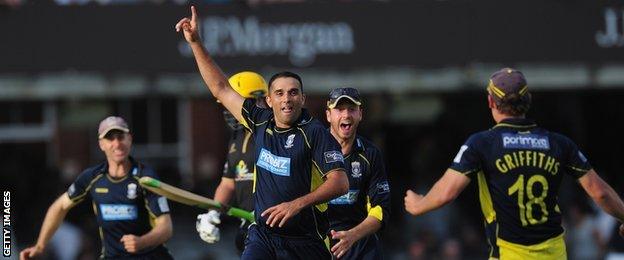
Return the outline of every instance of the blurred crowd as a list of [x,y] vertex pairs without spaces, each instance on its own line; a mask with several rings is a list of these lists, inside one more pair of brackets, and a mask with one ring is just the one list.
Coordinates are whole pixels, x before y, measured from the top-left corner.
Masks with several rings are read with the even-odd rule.
[[[249,6],[253,6],[269,4],[284,4],[293,3],[316,2],[355,2],[361,0],[345,0],[323,1],[301,0],[193,0],[195,1],[187,0],[35,0],[0,0],[0,5],[4,5],[12,7],[18,7],[30,4],[50,4],[64,6],[96,5],[137,5],[141,4],[154,5],[171,4],[175,5],[204,4],[240,4]],[[365,1],[382,2],[387,2],[391,0],[367,0]]]

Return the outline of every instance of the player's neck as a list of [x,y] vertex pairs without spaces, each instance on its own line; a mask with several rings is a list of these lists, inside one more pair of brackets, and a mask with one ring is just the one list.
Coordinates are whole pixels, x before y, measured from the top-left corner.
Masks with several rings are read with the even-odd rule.
[[343,155],[347,155],[351,153],[355,139],[356,135],[355,132],[351,137],[347,138],[342,138],[337,135],[334,131],[331,131],[332,136],[337,140],[341,147],[341,151]]
[[526,118],[525,117],[524,115],[518,116],[512,116],[505,114],[501,113],[494,109],[492,113],[493,118],[494,120],[497,124],[506,119],[522,118]]
[[108,160],[108,174],[112,177],[119,178],[123,177],[127,175],[132,165],[129,159],[125,159],[125,160],[121,162],[117,162],[110,160]]

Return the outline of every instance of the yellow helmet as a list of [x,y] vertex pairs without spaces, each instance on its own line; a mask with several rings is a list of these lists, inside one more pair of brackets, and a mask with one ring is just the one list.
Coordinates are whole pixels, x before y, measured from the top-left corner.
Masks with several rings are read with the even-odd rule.
[[249,71],[245,71],[237,73],[229,78],[229,82],[233,89],[243,97],[246,98],[253,98],[262,96],[266,96],[268,92],[268,87],[266,82],[262,76],[257,73]]

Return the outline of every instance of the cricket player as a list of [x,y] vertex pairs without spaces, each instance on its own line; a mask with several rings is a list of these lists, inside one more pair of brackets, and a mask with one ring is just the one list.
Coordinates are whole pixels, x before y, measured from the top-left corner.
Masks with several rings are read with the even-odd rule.
[[377,147],[357,133],[358,126],[363,117],[362,102],[358,90],[353,88],[338,88],[330,91],[326,112],[327,120],[330,124],[330,132],[340,145],[344,157],[345,167],[349,181],[349,189],[348,193],[329,202],[328,214],[330,218],[330,225],[332,241],[338,241],[330,249],[337,258],[346,259],[383,259],[380,241],[375,233],[381,228],[389,217],[390,207],[390,189],[381,152]]
[[[253,211],[253,183],[255,167],[255,142],[250,131],[246,130],[228,110],[224,110],[224,119],[233,132],[228,146],[229,150],[223,172],[223,176],[219,185],[216,190],[214,199],[220,203],[228,205],[233,195],[234,197],[234,205],[246,211]],[[254,72],[245,71],[236,74],[229,78],[230,86],[244,98],[254,98],[258,107],[267,107],[265,97],[268,92],[267,84],[262,76]],[[198,215],[196,227],[201,239],[209,243],[214,243],[219,241],[220,235],[219,229],[216,225],[221,223],[219,210],[211,210],[207,213]],[[235,241],[236,246],[240,253],[242,253],[249,224],[245,220],[241,219],[242,223],[237,233]]]
[[120,117],[110,116],[99,123],[98,135],[100,148],[106,157],[106,161],[82,172],[65,193],[64,193],[49,207],[36,244],[20,252],[20,259],[28,259],[40,255],[70,209],[87,198],[92,201],[94,213],[96,215],[102,247],[100,258],[107,259],[174,259],[163,245],[172,235],[172,226],[167,199],[154,194],[142,188],[138,181],[140,177],[147,176],[158,179],[157,174],[149,167],[137,161],[130,156],[132,141],[132,136],[125,120]]
[[291,72],[281,72],[272,76],[268,83],[269,93],[266,98],[269,109],[256,107],[254,99],[245,99],[233,90],[220,69],[203,47],[198,32],[198,18],[195,8],[191,7],[192,17],[181,19],[175,27],[177,31],[182,31],[193,52],[201,74],[210,91],[252,134],[256,145],[255,150],[256,171],[254,189],[255,224],[250,225],[242,259],[331,259],[326,232],[328,228],[328,221],[326,215],[327,201],[347,193],[349,184],[344,169],[343,157],[339,145],[319,121],[312,118],[306,110],[302,108],[305,102],[302,79],[296,74]]
[[562,179],[564,175],[575,178],[587,193],[601,208],[621,222],[624,221],[624,204],[612,188],[599,177],[575,143],[563,135],[541,128],[533,121],[525,117],[531,103],[531,98],[525,77],[519,70],[504,68],[491,75],[487,88],[489,109],[496,124],[492,129],[473,134],[461,147],[448,170],[424,197],[408,190],[405,199],[405,208],[411,214],[417,216],[438,208],[450,202],[474,179],[478,182],[480,201],[485,220],[486,233],[490,247],[490,259],[567,259],[566,250],[563,237],[564,231],[561,225],[561,214],[557,197]]

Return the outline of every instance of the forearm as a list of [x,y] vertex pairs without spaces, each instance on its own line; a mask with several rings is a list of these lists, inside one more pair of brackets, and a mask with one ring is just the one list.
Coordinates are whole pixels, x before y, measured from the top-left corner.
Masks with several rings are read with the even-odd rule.
[[157,223],[154,228],[147,233],[140,237],[142,246],[142,248],[145,248],[157,246],[163,244],[171,238],[172,234],[172,228],[170,218],[166,215],[162,215],[158,218],[168,218],[166,219],[161,219],[159,222],[157,219]]
[[381,222],[376,218],[371,216],[367,216],[361,223],[349,230],[349,231],[353,233],[356,239],[355,238],[356,241],[362,239],[362,238],[375,233],[376,232],[381,228]]
[[190,43],[190,45],[197,63],[198,69],[205,83],[212,94],[218,99],[220,99],[222,95],[224,89],[228,87],[227,79],[224,74],[214,61],[208,54],[203,45],[199,41],[197,42]]
[[437,209],[447,204],[455,198],[450,196],[445,190],[441,181],[437,181],[431,189],[415,207],[415,215],[417,216]]
[[49,241],[60,225],[67,214],[68,210],[63,210],[62,206],[59,200],[57,200],[50,206],[47,212],[45,217],[37,240],[36,247],[38,247],[42,250],[44,249]]
[[604,211],[620,221],[620,222],[624,222],[624,204],[615,191],[608,185],[604,185],[603,190],[604,188],[604,195],[593,199]]
[[231,199],[234,192],[235,187],[234,189],[233,185],[231,186],[224,182],[228,181],[224,178],[223,178],[220,184],[215,191],[214,200],[217,201],[222,204],[226,204],[227,205]]
[[331,200],[344,194],[348,191],[348,180],[344,172],[335,174],[337,175],[331,178],[327,180],[322,184],[315,190],[295,200],[300,206],[302,208],[312,205],[314,205]]

